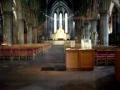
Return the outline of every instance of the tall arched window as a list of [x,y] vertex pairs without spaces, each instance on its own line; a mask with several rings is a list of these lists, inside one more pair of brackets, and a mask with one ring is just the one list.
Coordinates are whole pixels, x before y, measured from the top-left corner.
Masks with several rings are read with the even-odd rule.
[[65,33],[68,33],[68,16],[66,12],[65,15]]
[[60,13],[59,18],[59,28],[62,28],[62,13]]
[[54,33],[56,33],[57,29],[57,15],[58,14],[54,13]]

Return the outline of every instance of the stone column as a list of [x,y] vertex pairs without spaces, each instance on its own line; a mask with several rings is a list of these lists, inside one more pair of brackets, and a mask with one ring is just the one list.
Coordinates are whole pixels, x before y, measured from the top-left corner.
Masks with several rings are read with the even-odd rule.
[[19,19],[18,22],[18,40],[19,44],[24,44],[24,20],[23,19]]
[[0,23],[0,44],[3,43],[3,22],[2,13],[0,11],[0,20],[1,18]]
[[17,1],[17,7],[16,5],[17,9],[17,18],[18,20],[17,19],[18,23],[18,43],[20,44],[24,44],[24,22],[22,9],[21,0],[17,0],[16,3]]
[[37,27],[33,28],[35,29],[35,42],[33,43],[37,43],[37,38],[38,36],[37,31],[38,33],[38,28]]
[[30,23],[28,24],[27,37],[27,42],[28,44],[32,44],[32,23]]
[[109,32],[108,34],[109,26],[109,21],[108,23],[109,18],[109,14],[105,13],[101,13],[100,16],[100,44],[103,45],[108,46],[109,44]]
[[73,28],[72,36],[74,41],[75,39],[75,23],[76,22],[72,21],[73,22],[72,27],[73,25],[72,30]]
[[97,30],[97,20],[92,20],[91,23],[91,40],[93,45],[96,45],[97,43],[97,35],[98,37]]
[[[50,28],[51,24],[50,26],[51,21],[49,17],[47,20],[47,36],[46,40],[48,40],[50,37],[50,31],[51,29]],[[53,25],[54,27],[54,24]],[[53,28],[53,30],[54,30],[54,29]]]
[[3,31],[3,42],[6,43],[10,44],[11,46],[12,42],[12,28],[13,30],[12,25],[13,21],[12,23],[13,13],[10,11],[5,11],[3,12],[4,18]]
[[4,0],[2,1],[3,7],[2,6],[3,14],[3,43],[5,43],[12,44],[12,36],[13,22],[13,16],[12,7],[13,3],[12,0]]
[[[46,20],[45,25],[46,23],[45,31],[45,35],[44,35],[46,40],[47,37],[48,39],[48,17],[46,16]],[[48,12],[47,14],[47,9],[46,7],[45,13],[47,16]]]
[[90,39],[90,34],[91,36],[90,30],[91,24],[87,22],[85,24],[85,39]]
[[[45,25],[46,23],[45,27],[46,25],[45,30],[44,36],[46,37],[44,37],[46,41],[49,37],[49,26],[50,22],[49,24],[49,19],[46,15],[48,15],[49,13],[48,8],[49,0],[47,0],[46,2],[45,15],[46,13],[45,17],[46,17]],[[53,23],[54,23],[54,22],[53,21]],[[53,24],[52,23],[52,25],[53,25]],[[53,30],[54,30],[54,29],[53,28]]]
[[13,26],[13,44],[17,44],[18,43],[17,40],[18,40],[17,33],[17,26],[15,21],[15,24]]
[[74,24],[72,19],[70,19],[69,22],[69,26],[70,38],[71,40],[75,40],[75,35]]
[[34,23],[33,24],[33,30],[35,30],[35,42],[33,43],[37,43],[38,41],[38,20],[36,15],[34,15],[33,18]]
[[85,37],[85,27],[83,25],[81,28],[81,39],[84,39]]
[[84,18],[81,18],[81,39],[85,39],[85,27],[84,22]]

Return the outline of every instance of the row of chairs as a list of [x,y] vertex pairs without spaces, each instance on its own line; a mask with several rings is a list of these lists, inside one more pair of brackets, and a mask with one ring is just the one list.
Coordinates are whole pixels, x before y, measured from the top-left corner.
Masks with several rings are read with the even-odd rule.
[[113,65],[114,64],[115,56],[115,50],[95,50],[95,65]]
[[35,45],[31,46],[33,45],[29,46],[19,47],[20,46],[14,47],[15,46],[9,47],[10,46],[5,47],[1,47],[0,50],[0,58],[4,60],[10,60],[8,59],[14,60],[15,59],[19,60],[24,59],[26,60],[31,59],[35,60],[36,56],[47,51],[52,45],[53,44],[44,44],[46,45],[41,45],[43,46],[39,45],[33,46]]

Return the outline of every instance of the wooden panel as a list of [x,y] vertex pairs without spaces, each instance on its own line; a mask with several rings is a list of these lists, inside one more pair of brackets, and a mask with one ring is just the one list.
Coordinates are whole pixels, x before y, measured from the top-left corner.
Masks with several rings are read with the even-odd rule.
[[94,50],[79,50],[79,55],[80,65],[80,69],[84,69],[88,70],[91,69],[89,70],[93,69],[94,65]]
[[119,82],[120,80],[120,51],[116,51],[116,55],[115,64],[115,77]]
[[66,50],[66,68],[72,69],[77,68],[79,68],[78,53],[78,50]]
[[93,70],[94,64],[94,50],[78,50],[80,49],[73,50],[69,49],[71,50],[66,50],[66,68],[70,70],[71,69],[72,70],[76,70],[74,69],[79,70]]

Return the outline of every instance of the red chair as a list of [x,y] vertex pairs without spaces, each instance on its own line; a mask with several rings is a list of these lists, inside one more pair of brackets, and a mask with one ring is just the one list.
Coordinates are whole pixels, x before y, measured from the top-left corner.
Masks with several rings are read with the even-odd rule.
[[110,65],[108,64],[113,65],[114,64],[115,56],[115,51],[113,50],[107,50],[107,56],[106,65]]
[[105,65],[105,60],[107,60],[107,55],[106,50],[96,50],[95,53],[95,64],[98,65]]
[[19,48],[14,48],[12,49],[12,53],[13,61],[15,59],[16,60],[20,60],[20,53]]

